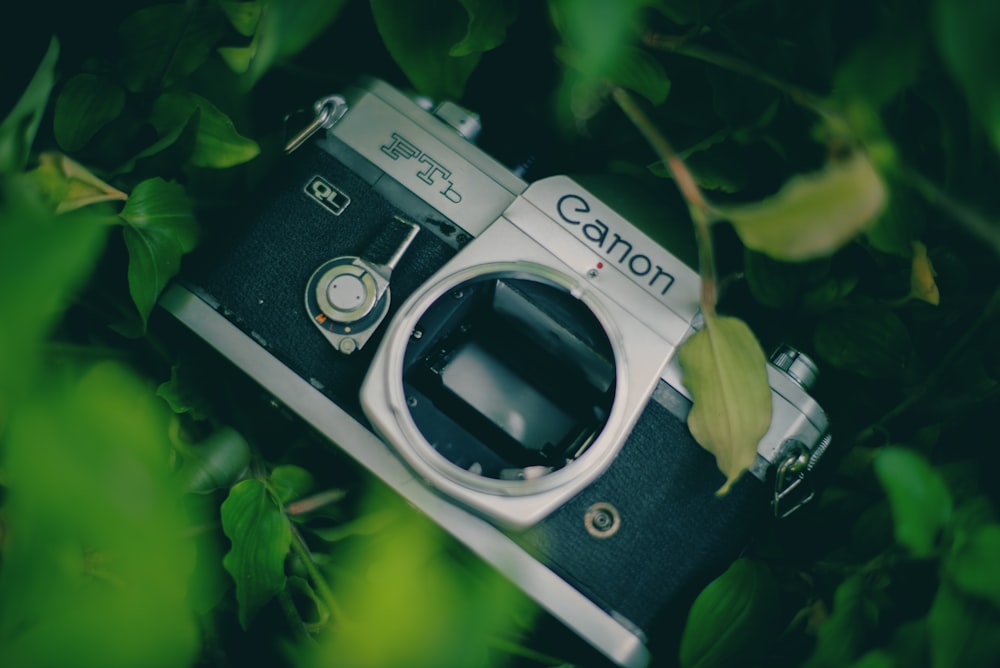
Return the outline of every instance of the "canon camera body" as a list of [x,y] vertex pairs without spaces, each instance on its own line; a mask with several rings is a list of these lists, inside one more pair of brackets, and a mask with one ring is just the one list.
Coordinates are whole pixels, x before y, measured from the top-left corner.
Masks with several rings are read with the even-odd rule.
[[778,350],[767,370],[774,397],[771,427],[759,445],[757,462],[723,497],[715,494],[724,481],[712,457],[695,443],[685,424],[691,398],[682,381],[675,351],[699,326],[699,276],[570,177],[554,176],[529,184],[471,143],[478,118],[451,103],[432,109],[381,81],[365,80],[341,94],[319,100],[314,122],[292,141],[277,183],[262,193],[223,250],[193,256],[160,304],[239,367],[274,397],[503,573],[569,628],[618,665],[643,666],[650,660],[647,637],[661,618],[683,606],[745,548],[757,524],[770,513],[784,514],[807,498],[808,473],[828,443],[826,416],[806,390],[816,371],[808,358],[787,347]]

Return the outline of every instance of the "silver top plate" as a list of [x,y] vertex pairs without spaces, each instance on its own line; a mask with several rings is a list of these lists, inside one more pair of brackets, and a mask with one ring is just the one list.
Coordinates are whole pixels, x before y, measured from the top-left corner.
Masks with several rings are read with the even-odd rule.
[[474,237],[477,236],[504,211],[513,199],[527,188],[527,184],[448,125],[384,82],[369,78],[361,87],[352,88],[344,95],[350,110],[328,131]]

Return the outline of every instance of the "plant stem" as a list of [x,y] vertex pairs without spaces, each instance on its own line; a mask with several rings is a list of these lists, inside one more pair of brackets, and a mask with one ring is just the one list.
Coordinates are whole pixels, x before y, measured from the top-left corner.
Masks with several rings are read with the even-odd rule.
[[667,140],[647,116],[628,92],[621,88],[616,88],[612,95],[614,100],[651,146],[659,158],[667,167],[675,180],[682,195],[687,203],[695,230],[699,259],[699,271],[701,279],[701,309],[706,318],[714,317],[717,300],[717,282],[714,257],[714,251],[710,226],[717,218],[716,214],[694,179],[690,171]]
[[[643,43],[651,48],[692,58],[750,78],[776,89],[801,106],[811,110],[823,118],[844,120],[844,113],[834,105],[812,93],[776,77],[752,64],[735,57],[692,43],[688,37],[667,35],[649,32],[643,36]],[[987,242],[995,253],[1000,254],[1000,227],[965,204],[950,197],[936,185],[918,173],[903,166],[903,173],[908,182],[932,205],[946,213],[969,232]],[[849,127],[849,123],[841,122],[838,126]],[[864,143],[863,138],[855,137],[856,142]]]
[[994,252],[1000,255],[1000,226],[989,220],[978,212],[965,204],[954,199],[935,184],[914,170],[904,168],[902,173],[907,182],[911,184],[929,203],[945,212],[970,233],[988,243]]
[[319,594],[329,609],[332,621],[336,622],[340,615],[336,605],[334,596],[322,573],[317,566],[302,536],[293,523],[289,521],[293,539],[291,544],[292,550],[304,565]]
[[718,52],[690,42],[689,38],[649,32],[643,36],[643,43],[651,48],[681,55],[705,62],[723,69],[746,76],[778,90],[800,105],[810,109],[823,116],[836,115],[821,98],[801,88],[788,83],[749,63],[729,55]]

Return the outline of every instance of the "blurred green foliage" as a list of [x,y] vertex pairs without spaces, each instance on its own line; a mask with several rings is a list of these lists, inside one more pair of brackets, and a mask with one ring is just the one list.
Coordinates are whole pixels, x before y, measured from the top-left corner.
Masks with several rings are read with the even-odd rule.
[[560,647],[530,636],[534,610],[509,584],[308,434],[255,405],[251,393],[193,344],[154,327],[156,298],[200,240],[226,241],[225,213],[277,169],[286,116],[366,72],[432,97],[455,99],[482,113],[482,147],[508,164],[529,163],[531,179],[555,173],[583,174],[621,199],[623,179],[648,189],[644,201],[624,203],[655,239],[691,237],[688,209],[666,164],[608,96],[618,87],[631,92],[653,126],[674,148],[712,208],[721,310],[742,318],[768,346],[783,340],[816,357],[824,373],[815,395],[830,414],[836,436],[821,468],[818,499],[790,519],[775,523],[695,601],[679,647],[655,655],[657,665],[991,667],[1000,661],[1000,533],[995,419],[1000,402],[1000,162],[999,5],[991,0],[666,0],[517,2],[513,0],[211,0],[155,2],[21,4],[31,19],[3,22],[4,78],[0,132],[0,666],[178,666],[242,664],[431,666],[558,665]]

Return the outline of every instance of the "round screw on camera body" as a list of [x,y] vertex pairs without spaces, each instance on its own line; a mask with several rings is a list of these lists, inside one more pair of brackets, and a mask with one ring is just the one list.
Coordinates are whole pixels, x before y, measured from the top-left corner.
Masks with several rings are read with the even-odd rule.
[[605,502],[599,502],[590,506],[586,512],[584,518],[584,524],[587,531],[591,536],[602,539],[610,537],[616,533],[620,527],[621,522],[619,512],[612,504]]

